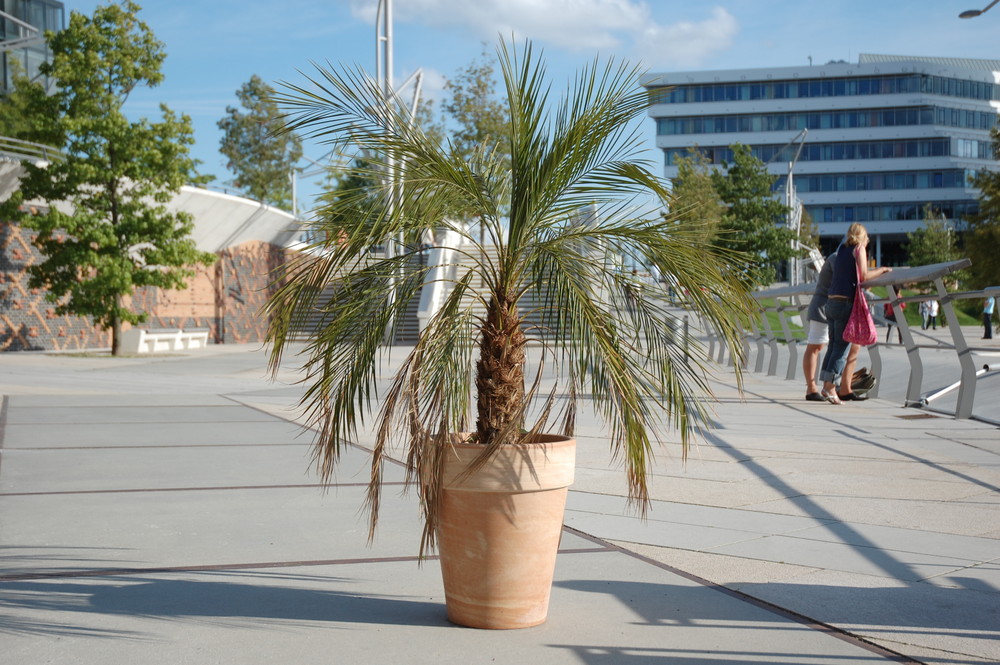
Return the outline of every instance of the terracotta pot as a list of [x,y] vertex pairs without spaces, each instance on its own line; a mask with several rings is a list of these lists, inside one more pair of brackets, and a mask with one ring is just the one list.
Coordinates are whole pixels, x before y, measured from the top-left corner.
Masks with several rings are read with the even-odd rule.
[[452,622],[469,627],[496,629],[523,628],[540,624],[546,619],[568,488],[574,477],[576,440],[562,436],[540,434],[536,443],[504,447],[490,462],[470,475],[464,472],[484,449],[477,444],[458,444],[446,463],[438,538],[448,617]]

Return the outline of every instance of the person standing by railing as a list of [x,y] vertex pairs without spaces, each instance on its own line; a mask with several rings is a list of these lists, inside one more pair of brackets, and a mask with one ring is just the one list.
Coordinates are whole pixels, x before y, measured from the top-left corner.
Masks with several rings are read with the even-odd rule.
[[833,274],[833,264],[836,254],[827,258],[818,276],[817,285],[807,310],[808,334],[806,342],[807,346],[803,358],[802,365],[807,387],[805,399],[809,401],[825,401],[818,388],[816,380],[820,352],[829,340],[829,325],[824,313],[824,308],[827,301],[829,289]]
[[984,335],[983,339],[992,339],[992,321],[995,305],[995,298],[992,296],[985,298],[983,312]]
[[835,405],[857,398],[852,391],[850,378],[840,381],[839,392],[836,386],[837,380],[842,376],[850,377],[854,370],[854,354],[848,363],[848,356],[852,345],[844,339],[843,334],[850,316],[859,280],[864,282],[890,271],[890,267],[868,268],[867,248],[869,237],[866,229],[861,223],[852,223],[848,230],[846,240],[838,249],[834,262],[832,279],[825,311],[829,327],[829,342],[821,372],[823,382],[822,397]]
[[[902,341],[901,331],[899,328],[896,317],[894,306],[890,303],[886,302],[883,307],[883,315],[887,322],[887,327],[886,344],[888,344],[890,339],[892,327],[896,325],[897,331],[898,341],[901,345]],[[899,308],[901,312],[905,308],[905,303],[899,303]]]

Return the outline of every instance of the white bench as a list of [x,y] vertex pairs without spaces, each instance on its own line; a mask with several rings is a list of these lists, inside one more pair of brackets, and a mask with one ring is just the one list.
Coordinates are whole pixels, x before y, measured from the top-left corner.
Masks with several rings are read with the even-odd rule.
[[206,347],[208,343],[208,329],[194,329],[186,331],[181,329],[170,329],[148,330],[133,328],[123,332],[122,343],[122,349],[123,353],[137,354],[179,351]]

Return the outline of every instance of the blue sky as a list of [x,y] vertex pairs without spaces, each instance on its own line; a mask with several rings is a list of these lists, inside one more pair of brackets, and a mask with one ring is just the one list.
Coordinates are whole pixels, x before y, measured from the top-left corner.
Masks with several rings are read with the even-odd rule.
[[[499,34],[527,38],[543,49],[555,88],[560,90],[576,70],[598,54],[624,58],[655,72],[684,70],[782,66],[843,60],[856,62],[859,53],[1000,59],[1000,5],[971,21],[957,18],[962,10],[984,8],[990,0],[738,0],[715,2],[660,0],[393,0],[395,80],[401,82],[417,69],[424,69],[424,92],[432,98],[440,94],[444,76],[451,76],[481,53],[484,41],[492,51]],[[375,72],[375,0],[137,0],[143,8],[139,15],[166,46],[165,82],[154,89],[134,92],[127,108],[128,114],[157,116],[160,101],[192,118],[196,134],[195,156],[203,162],[202,171],[218,176],[215,185],[224,186],[231,177],[218,150],[220,135],[216,125],[228,105],[236,105],[235,91],[255,73],[277,88],[281,82],[304,83],[304,74],[314,71],[312,62],[357,65]],[[66,0],[66,10],[89,14],[103,2]],[[300,180],[301,204],[307,208],[317,177]],[[649,159],[656,160],[652,120],[641,126],[650,148]],[[306,146],[306,155],[315,159],[325,154],[323,146]]]

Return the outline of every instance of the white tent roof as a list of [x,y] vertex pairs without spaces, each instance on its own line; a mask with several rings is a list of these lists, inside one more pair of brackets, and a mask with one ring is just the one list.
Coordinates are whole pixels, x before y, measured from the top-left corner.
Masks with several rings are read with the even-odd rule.
[[[185,186],[166,207],[172,211],[182,211],[193,215],[194,227],[192,236],[200,250],[213,253],[251,241],[267,242],[283,247],[288,247],[297,241],[301,232],[300,224],[291,213],[249,199],[195,187]],[[22,169],[18,156],[10,156],[0,153],[0,200],[5,200],[17,187]]]

